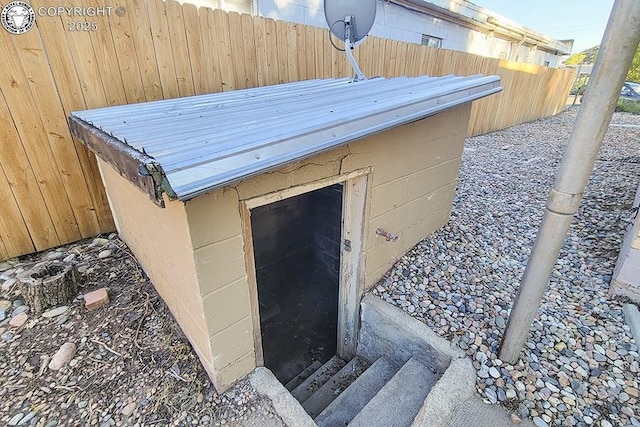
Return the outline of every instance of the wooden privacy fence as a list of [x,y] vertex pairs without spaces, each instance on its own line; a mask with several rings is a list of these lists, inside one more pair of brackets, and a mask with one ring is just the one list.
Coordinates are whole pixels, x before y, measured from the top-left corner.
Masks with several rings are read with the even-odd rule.
[[[263,18],[196,7],[171,1],[116,0],[108,14],[92,17],[57,15],[47,8],[60,6],[55,0],[32,0],[38,24],[24,35],[14,35],[0,29],[0,201],[0,259],[42,250],[112,230],[114,225],[93,155],[70,136],[66,119],[70,111],[222,91],[316,78],[343,77],[351,74],[343,53],[331,48],[327,30]],[[469,135],[484,133],[526,121],[558,113],[564,106],[573,76],[571,72],[492,59],[465,53],[370,37],[356,51],[356,57],[367,76],[499,74],[502,78],[504,92],[474,103]],[[105,8],[102,0],[74,0],[70,6]],[[96,31],[77,31],[84,28]]]

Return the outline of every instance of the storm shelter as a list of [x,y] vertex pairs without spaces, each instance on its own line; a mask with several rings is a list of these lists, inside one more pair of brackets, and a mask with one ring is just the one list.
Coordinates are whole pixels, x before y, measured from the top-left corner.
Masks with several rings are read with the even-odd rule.
[[251,212],[251,218],[264,362],[284,384],[315,361],[323,363],[336,354],[338,302],[340,275],[342,207],[343,187],[341,183],[330,186],[255,208]]
[[267,365],[284,383],[312,361],[320,362],[336,354],[346,361],[353,357],[357,346],[361,297],[414,245],[448,221],[473,101],[502,90],[498,76],[378,78],[355,82],[344,79],[316,80],[76,112],[69,117],[72,134],[94,151],[118,232],[135,255],[189,339],[219,392],[260,366]]

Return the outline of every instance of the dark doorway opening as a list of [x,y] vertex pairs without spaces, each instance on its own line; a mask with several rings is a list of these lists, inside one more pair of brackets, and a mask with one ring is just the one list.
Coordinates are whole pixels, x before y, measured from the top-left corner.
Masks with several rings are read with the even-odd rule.
[[286,383],[315,361],[323,363],[336,354],[337,338],[338,300],[340,277],[340,252],[342,229],[343,184],[338,184],[255,208],[251,210],[251,218],[264,363],[282,383]]

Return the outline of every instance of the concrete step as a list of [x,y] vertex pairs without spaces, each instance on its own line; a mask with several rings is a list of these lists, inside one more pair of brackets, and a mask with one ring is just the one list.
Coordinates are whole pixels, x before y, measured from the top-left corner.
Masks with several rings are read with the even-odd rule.
[[409,427],[421,408],[430,390],[439,377],[412,356],[364,407],[349,424],[350,427]]
[[306,368],[297,375],[286,384],[285,387],[287,390],[291,391],[301,384],[305,380],[315,372],[315,371],[323,365],[318,361],[314,361],[311,365]]
[[315,418],[315,421],[319,427],[342,427],[347,425],[393,376],[398,369],[395,365],[385,358],[379,358],[346,389]]
[[294,389],[291,393],[298,401],[302,403],[326,382],[347,363],[335,355],[310,376]]
[[369,367],[369,364],[361,358],[355,357],[319,388],[308,398],[301,404],[309,415],[313,418],[317,416],[332,402],[352,383]]

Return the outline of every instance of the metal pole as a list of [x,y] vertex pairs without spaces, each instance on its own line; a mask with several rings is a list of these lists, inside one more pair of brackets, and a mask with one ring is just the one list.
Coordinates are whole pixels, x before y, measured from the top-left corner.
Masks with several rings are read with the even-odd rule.
[[623,83],[640,40],[640,0],[616,0],[613,7],[586,93],[585,101],[581,106],[553,189],[550,193],[545,214],[514,303],[500,349],[499,358],[511,364],[516,362],[525,343],[528,331],[536,314],[551,273],[571,222],[580,202],[610,121]]

